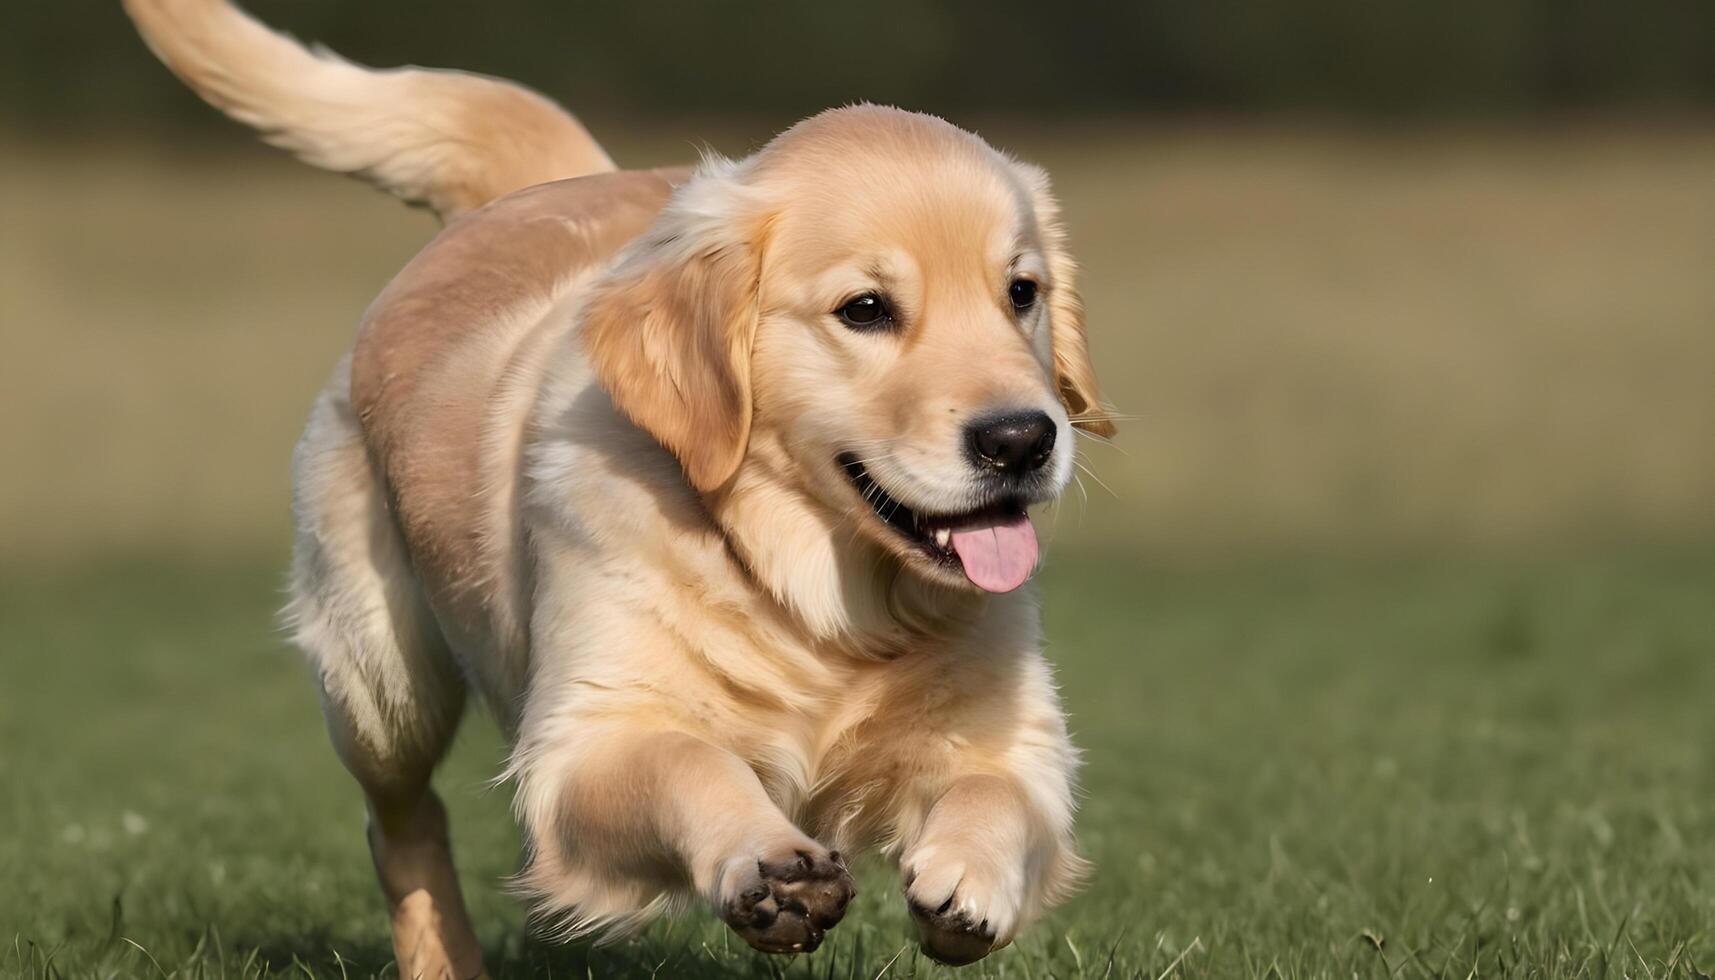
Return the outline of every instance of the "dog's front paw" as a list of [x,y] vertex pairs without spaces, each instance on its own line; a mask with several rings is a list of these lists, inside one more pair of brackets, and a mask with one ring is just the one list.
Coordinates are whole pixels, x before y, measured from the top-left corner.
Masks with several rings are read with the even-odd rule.
[[770,953],[811,952],[821,944],[826,930],[838,923],[855,891],[853,880],[840,854],[806,841],[783,851],[752,858],[734,859],[724,880],[719,908],[722,919],[753,948]]
[[921,849],[905,862],[905,896],[925,954],[947,965],[962,966],[976,961],[1010,942],[1019,922],[1023,899],[1022,862],[1010,869],[994,855],[961,854],[932,846]]

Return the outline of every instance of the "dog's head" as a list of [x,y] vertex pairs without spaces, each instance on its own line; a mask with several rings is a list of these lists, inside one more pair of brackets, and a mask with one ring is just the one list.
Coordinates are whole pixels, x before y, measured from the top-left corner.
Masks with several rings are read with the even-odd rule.
[[1074,272],[1045,175],[937,118],[863,105],[827,112],[793,127],[750,159],[706,164],[598,287],[585,309],[582,339],[594,371],[621,411],[677,455],[691,484],[712,497],[727,493],[746,469],[760,470],[769,494],[807,498],[849,542],[865,539],[918,577],[964,590],[1010,591],[1029,577],[1038,549],[1026,508],[1056,498],[1073,473],[1073,427],[1110,435],[1089,358]]

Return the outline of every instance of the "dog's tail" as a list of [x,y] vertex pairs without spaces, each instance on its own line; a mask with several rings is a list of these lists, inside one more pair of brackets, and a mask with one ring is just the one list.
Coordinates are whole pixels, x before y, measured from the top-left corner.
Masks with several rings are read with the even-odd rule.
[[167,67],[202,98],[231,117],[260,131],[267,142],[288,150],[312,165],[362,178],[410,202],[425,204],[446,219],[517,189],[550,180],[614,170],[613,162],[576,119],[550,100],[515,83],[463,72],[407,68],[379,71],[353,64],[324,49],[311,50],[263,25],[224,0],[123,0],[123,5],[147,43]]

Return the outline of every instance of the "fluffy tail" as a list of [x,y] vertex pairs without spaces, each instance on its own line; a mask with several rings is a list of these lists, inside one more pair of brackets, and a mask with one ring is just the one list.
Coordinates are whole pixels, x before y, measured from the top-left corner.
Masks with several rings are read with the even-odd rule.
[[551,101],[515,83],[462,72],[407,68],[379,71],[355,65],[324,49],[312,51],[259,23],[224,0],[122,0],[145,41],[167,67],[202,98],[231,117],[260,131],[268,143],[288,150],[312,165],[362,178],[410,202],[425,204],[446,219],[517,189],[550,180],[614,170],[612,161],[575,118]]

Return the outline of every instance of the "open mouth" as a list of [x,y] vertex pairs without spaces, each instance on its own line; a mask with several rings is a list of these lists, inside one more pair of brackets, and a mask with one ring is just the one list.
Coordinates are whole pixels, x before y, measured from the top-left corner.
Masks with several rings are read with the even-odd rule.
[[837,460],[857,492],[880,521],[918,548],[925,557],[942,567],[960,569],[972,583],[989,592],[1009,592],[1023,583],[1034,569],[1038,554],[1037,541],[1022,498],[1009,495],[979,509],[953,514],[931,514],[913,509],[886,492],[853,454],[845,453]]

